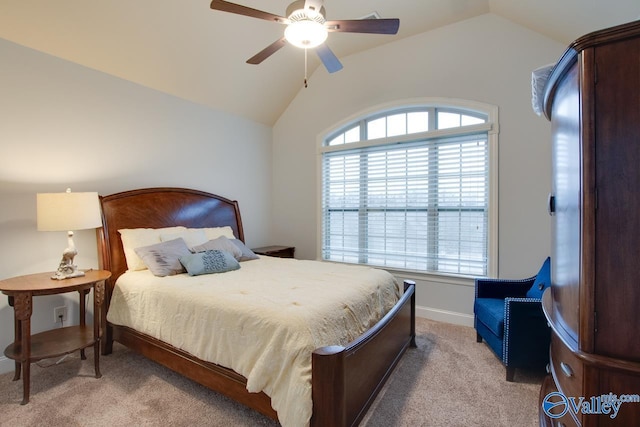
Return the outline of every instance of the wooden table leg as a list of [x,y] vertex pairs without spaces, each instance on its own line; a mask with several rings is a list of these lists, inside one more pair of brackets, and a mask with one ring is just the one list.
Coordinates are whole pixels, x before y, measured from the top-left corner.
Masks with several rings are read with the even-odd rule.
[[[17,360],[15,360],[15,368],[13,381],[17,381],[20,380],[21,376],[21,371],[22,369],[21,362]],[[16,333],[16,337],[14,341],[15,342],[17,343],[21,341],[20,334],[21,333]],[[20,330],[21,326],[21,322],[17,320],[15,322],[17,331],[18,330]]]
[[102,375],[100,371],[99,363],[101,332],[102,318],[104,314],[102,308],[103,306],[105,285],[103,281],[95,284],[94,289],[94,317],[93,321],[94,333],[94,362],[96,378],[100,378]]
[[[21,321],[19,320],[15,311],[14,302],[14,296],[8,296],[8,305],[14,309],[14,343],[18,343],[21,342]],[[15,368],[13,381],[19,380],[21,376],[21,364],[19,360],[14,360]]]
[[[81,326],[85,326],[86,322],[86,296],[89,292],[89,289],[82,289],[78,291],[79,293],[79,298],[80,316],[79,321]],[[86,359],[85,349],[81,349],[80,354],[81,352],[81,361]]]
[[32,295],[29,293],[22,293],[14,297],[14,311],[16,323],[20,322],[20,344],[22,351],[20,359],[22,369],[23,391],[23,401],[20,403],[23,405],[29,403],[30,389],[30,372],[31,340],[30,319],[32,312]]

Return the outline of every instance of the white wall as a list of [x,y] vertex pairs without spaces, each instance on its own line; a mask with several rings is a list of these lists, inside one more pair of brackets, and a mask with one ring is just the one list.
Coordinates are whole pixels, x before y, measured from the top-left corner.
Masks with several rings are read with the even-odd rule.
[[[540,66],[556,61],[566,47],[490,13],[482,16],[395,42],[342,59],[344,70],[331,75],[319,68],[309,80],[309,88],[301,91],[275,125],[273,135],[273,234],[277,243],[295,245],[297,257],[313,259],[317,257],[318,186],[317,155],[317,139],[323,132],[345,119],[375,106],[403,99],[434,97],[467,99],[499,106],[499,277],[524,277],[534,274],[550,251],[550,224],[545,207],[550,185],[550,125],[546,120],[535,115],[531,106],[531,71]],[[417,300],[421,315],[466,324],[472,324],[473,281],[411,274],[398,276],[418,279]]]
[[[0,39],[0,192],[0,279],[31,273],[55,270],[66,243],[66,232],[37,232],[35,223],[36,193],[64,191],[69,186],[74,191],[95,191],[106,194],[138,188],[160,186],[187,187],[211,192],[239,201],[247,243],[251,246],[268,244],[271,179],[271,128],[239,117],[213,110],[40,53]],[[78,311],[77,293],[34,298],[32,332],[54,328],[53,307],[66,304],[70,307],[70,318],[77,322]],[[79,253],[75,260],[80,268],[98,267],[94,231],[78,231],[75,238]],[[0,300],[0,350],[13,341],[13,311],[4,295]],[[14,367],[12,362],[0,355],[0,372]]]

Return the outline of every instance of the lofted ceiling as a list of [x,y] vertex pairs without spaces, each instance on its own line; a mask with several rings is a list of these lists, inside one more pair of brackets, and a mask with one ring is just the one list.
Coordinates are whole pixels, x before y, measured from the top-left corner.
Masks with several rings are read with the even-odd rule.
[[[282,36],[285,26],[263,20],[211,10],[208,0],[0,0],[0,38],[172,95],[269,125],[274,123],[301,89],[304,76],[304,53],[296,47],[286,46],[260,65],[245,64],[246,60]],[[386,43],[490,12],[565,44],[586,33],[640,18],[640,1],[634,0],[325,0],[327,19],[358,19],[376,12],[381,18],[400,18],[400,29],[397,35],[330,33],[327,43],[339,58]],[[290,0],[235,0],[233,2],[283,16]],[[309,76],[320,65],[318,72],[326,72],[314,54],[309,52]]]

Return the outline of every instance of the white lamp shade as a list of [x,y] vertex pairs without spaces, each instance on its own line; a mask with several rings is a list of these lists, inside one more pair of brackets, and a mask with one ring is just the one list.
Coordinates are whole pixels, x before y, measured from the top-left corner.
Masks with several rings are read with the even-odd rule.
[[37,193],[37,229],[40,231],[70,231],[95,228],[101,227],[102,225],[98,193],[94,192],[81,192],[73,193],[69,191],[64,193]]

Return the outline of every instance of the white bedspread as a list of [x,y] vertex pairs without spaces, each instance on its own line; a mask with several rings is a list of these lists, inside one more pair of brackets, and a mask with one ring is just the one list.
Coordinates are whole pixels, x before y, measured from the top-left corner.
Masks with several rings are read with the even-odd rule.
[[160,278],[153,276],[149,270],[127,272],[118,279],[112,298],[107,318],[111,323],[127,326],[171,344],[200,358],[232,369],[247,378],[247,389],[251,392],[264,391],[269,397],[283,427],[308,426],[312,412],[311,385],[311,353],[317,348],[329,345],[345,345],[376,323],[398,300],[402,292],[392,275],[385,271],[366,267],[267,257],[257,260],[243,262],[240,269],[232,272],[191,277],[185,274]]

